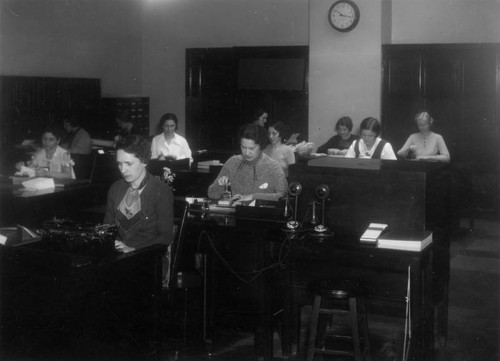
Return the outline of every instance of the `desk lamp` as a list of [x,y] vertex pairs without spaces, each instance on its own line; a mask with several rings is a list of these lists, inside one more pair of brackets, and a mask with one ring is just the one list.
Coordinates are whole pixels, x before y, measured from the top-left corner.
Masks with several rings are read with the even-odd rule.
[[321,200],[321,223],[315,226],[312,235],[319,237],[326,237],[334,235],[329,228],[325,226],[325,206],[326,200],[329,195],[330,191],[328,185],[324,184],[319,184],[315,189],[315,196]]
[[294,197],[294,212],[293,219],[288,222],[286,226],[288,231],[296,231],[300,226],[300,224],[297,219],[298,203],[298,197],[302,191],[302,186],[300,183],[296,182],[291,182],[288,189],[288,194],[293,197]]

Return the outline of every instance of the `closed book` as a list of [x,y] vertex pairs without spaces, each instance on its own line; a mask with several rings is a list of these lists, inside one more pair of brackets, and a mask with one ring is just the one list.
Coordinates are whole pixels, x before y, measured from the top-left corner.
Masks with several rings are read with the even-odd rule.
[[431,244],[433,240],[432,232],[428,231],[418,232],[401,232],[391,231],[379,237],[377,246],[380,248],[413,251],[421,251]]
[[382,233],[388,228],[388,224],[376,223],[370,223],[370,224],[363,234],[360,238],[360,243],[365,243],[376,244],[377,240]]

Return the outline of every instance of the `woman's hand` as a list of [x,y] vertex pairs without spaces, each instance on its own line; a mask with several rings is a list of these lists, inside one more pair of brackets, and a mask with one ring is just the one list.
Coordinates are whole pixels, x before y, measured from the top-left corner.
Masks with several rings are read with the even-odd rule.
[[19,161],[21,162],[17,162],[15,165],[15,167],[19,172],[21,169],[21,167],[25,166],[25,163],[23,161]]
[[246,195],[235,194],[231,199],[231,204],[236,205],[238,205],[242,203],[243,202],[249,202],[253,200],[253,196],[252,194]]
[[220,186],[224,186],[228,184],[229,182],[229,177],[225,176],[222,176],[218,178],[218,185]]
[[135,250],[135,248],[130,247],[121,241],[115,240],[115,248],[118,252],[123,253],[127,253]]
[[35,170],[35,173],[37,177],[45,177],[49,175],[49,170],[46,168],[39,168]]
[[327,150],[329,156],[330,155],[338,155],[340,153],[340,149],[335,148],[331,148]]

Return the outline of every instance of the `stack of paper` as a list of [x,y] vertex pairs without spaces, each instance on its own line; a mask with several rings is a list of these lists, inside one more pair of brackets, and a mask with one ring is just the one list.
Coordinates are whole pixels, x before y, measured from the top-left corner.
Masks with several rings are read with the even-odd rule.
[[378,247],[381,248],[412,251],[418,252],[421,251],[431,244],[433,240],[432,232],[428,231],[422,232],[389,232],[379,237],[378,242]]
[[210,166],[220,166],[223,164],[218,160],[208,160],[206,161],[202,161],[197,163],[197,167],[200,169],[209,169]]
[[22,182],[23,188],[38,190],[55,188],[55,186],[54,179],[52,178],[38,177],[39,178],[35,178]]
[[366,230],[363,234],[360,239],[360,242],[365,243],[372,244],[376,244],[379,237],[382,233],[384,231],[388,228],[388,224],[374,223],[370,223],[369,227]]

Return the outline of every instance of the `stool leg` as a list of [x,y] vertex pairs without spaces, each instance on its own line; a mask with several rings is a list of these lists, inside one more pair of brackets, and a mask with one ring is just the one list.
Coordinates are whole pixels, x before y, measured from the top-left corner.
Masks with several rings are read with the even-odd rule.
[[361,349],[360,342],[358,312],[357,305],[357,301],[356,297],[349,297],[349,306],[351,323],[352,331],[352,338],[354,346],[354,355],[356,361],[362,361]]
[[321,296],[315,294],[314,300],[311,318],[310,330],[309,339],[309,343],[307,357],[306,361],[312,361],[314,357],[315,342],[319,316],[320,307],[321,303]]
[[187,321],[188,314],[187,310],[188,296],[188,290],[186,287],[184,290],[184,311],[183,330],[183,350],[187,349],[186,348],[187,340],[187,329],[188,319]]
[[366,306],[364,298],[360,298],[359,301],[359,310],[361,313],[362,320],[361,321],[361,325],[362,329],[361,331],[363,335],[363,352],[365,356],[365,360],[367,361],[371,361],[371,359],[369,333],[367,315],[366,310]]

